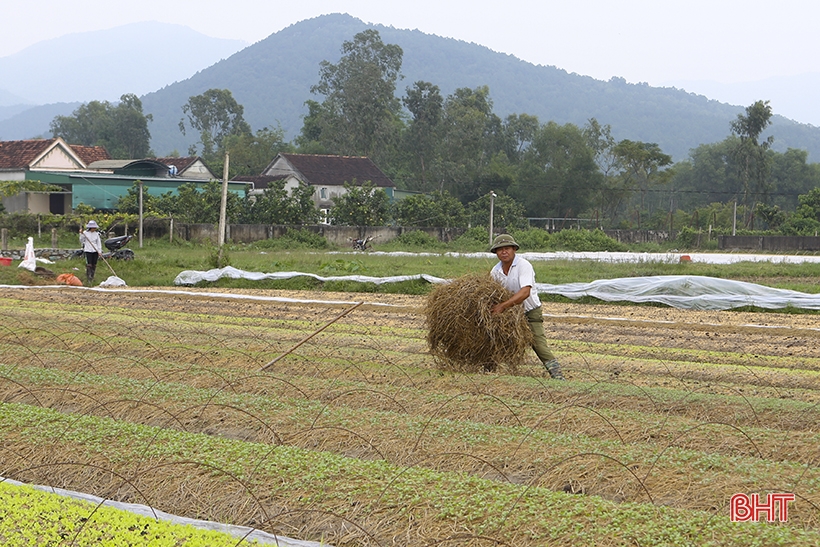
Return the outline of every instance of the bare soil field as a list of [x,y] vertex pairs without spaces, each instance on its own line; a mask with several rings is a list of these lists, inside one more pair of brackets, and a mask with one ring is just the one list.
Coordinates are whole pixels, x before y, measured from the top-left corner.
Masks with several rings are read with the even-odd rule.
[[[571,521],[544,532],[535,524],[498,524],[490,511],[468,518],[450,506],[434,508],[399,485],[410,469],[467,476],[528,491],[536,490],[618,506],[664,508],[728,522],[729,497],[738,492],[795,492],[787,527],[815,534],[820,526],[820,315],[683,311],[663,307],[544,303],[545,328],[568,382],[551,381],[533,355],[512,374],[457,374],[441,369],[427,352],[422,297],[378,294],[206,289],[107,290],[32,287],[0,290],[2,304],[0,402],[58,411],[60,420],[94,417],[270,447],[283,447],[350,458],[353,467],[382,461],[403,471],[389,477],[374,497],[341,489],[338,476],[314,483],[307,473],[295,480],[256,468],[215,476],[187,459],[175,463],[143,447],[133,462],[128,441],[112,435],[111,448],[73,439],[77,426],[64,425],[56,437],[34,432],[42,425],[2,422],[3,463],[0,475],[143,503],[146,491],[163,511],[263,528],[279,533],[341,545],[544,545],[548,533],[556,543],[636,544],[647,539],[616,538],[604,527],[592,539],[574,535]],[[731,545],[732,536],[708,539]]]

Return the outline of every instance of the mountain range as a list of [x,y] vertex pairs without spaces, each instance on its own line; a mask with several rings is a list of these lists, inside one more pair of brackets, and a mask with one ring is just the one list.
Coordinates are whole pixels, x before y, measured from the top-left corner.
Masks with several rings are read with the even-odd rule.
[[[40,90],[36,96],[0,82],[0,121],[0,140],[48,135],[48,124],[55,114],[70,114],[82,101],[113,100],[127,91],[141,96],[145,113],[153,114],[151,147],[160,156],[176,151],[185,154],[197,135],[181,135],[178,126],[186,100],[211,88],[230,89],[237,101],[245,107],[245,118],[254,129],[281,126],[289,140],[299,134],[308,99],[323,100],[309,91],[318,81],[321,61],[338,62],[342,43],[368,27],[378,30],[384,42],[398,44],[404,50],[399,96],[418,79],[438,85],[445,96],[462,87],[488,86],[496,115],[525,113],[538,116],[540,121],[584,125],[591,117],[611,126],[614,138],[654,142],[677,161],[685,159],[692,147],[720,141],[730,134],[730,123],[749,105],[730,105],[679,89],[628,83],[620,77],[605,82],[550,66],[535,65],[473,43],[364,22],[346,14],[332,14],[301,21],[244,48],[235,42],[217,41],[206,47],[195,33],[146,23],[128,25],[129,35],[142,35],[143,42],[153,41],[156,34],[176,34],[181,44],[167,44],[160,54],[146,53],[146,62],[123,59],[128,49],[120,47],[119,33],[97,34],[96,46],[85,41],[85,49],[106,51],[106,59],[85,58],[86,70],[59,75],[59,79],[94,82],[97,95],[80,96],[78,84],[56,83],[55,75],[41,76],[50,91]],[[776,113],[764,136],[775,135],[774,150],[807,149],[810,161],[820,159],[820,128],[786,119]],[[26,59],[30,70],[37,62],[34,50],[52,53],[68,50],[59,44],[44,42],[0,60],[0,81],[8,83],[5,60],[15,57]],[[163,73],[164,83],[149,83],[149,75],[184,58],[193,58],[196,47],[203,49],[200,70],[178,67]],[[47,103],[33,108],[10,100],[8,94],[24,98],[24,102]]]
[[129,24],[106,30],[68,34],[58,38],[39,42],[15,54],[0,58],[0,107],[21,104],[41,105],[51,103],[87,102],[91,100],[117,101],[123,93],[132,93],[140,96],[175,82],[185,80],[200,70],[246,47],[249,43],[242,41],[211,38],[184,26],[157,22],[142,22]]

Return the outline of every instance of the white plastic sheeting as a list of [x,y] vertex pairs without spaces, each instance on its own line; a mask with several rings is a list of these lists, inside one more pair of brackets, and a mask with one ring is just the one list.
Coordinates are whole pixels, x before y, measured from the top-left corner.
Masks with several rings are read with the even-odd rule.
[[[778,309],[790,306],[805,309],[820,309],[820,295],[768,287],[752,283],[702,276],[681,275],[623,278],[557,285],[537,283],[536,288],[541,294],[556,294],[574,299],[587,296],[610,302],[661,303],[675,308],[701,310],[724,310],[746,306],[753,306],[769,309]],[[215,281],[223,277],[254,280],[275,279],[287,279],[299,276],[307,276],[323,281],[336,281],[343,280],[381,284],[416,279],[423,279],[431,283],[446,283],[448,280],[425,274],[386,277],[348,276],[324,277],[313,274],[297,272],[277,272],[271,273],[247,272],[231,267],[206,271],[182,271],[175,280],[175,285],[192,285],[201,281]]]
[[323,282],[334,281],[351,281],[381,284],[406,281],[416,279],[423,279],[431,283],[440,283],[446,280],[425,274],[385,277],[374,277],[357,275],[324,277],[315,274],[298,272],[275,272],[271,273],[249,272],[228,266],[224,268],[205,271],[196,271],[186,270],[177,275],[174,281],[174,285],[184,285],[189,286],[204,281],[214,282],[223,277],[234,279],[263,280],[273,280],[288,279],[300,276],[308,276]]
[[702,276],[652,276],[601,280],[585,283],[574,283],[559,285],[537,283],[536,287],[539,293],[556,294],[575,299],[587,296],[610,302],[619,301],[642,303],[650,302],[661,303],[677,308],[700,310],[724,310],[746,306],[753,306],[769,309],[779,309],[789,306],[805,309],[820,309],[820,294],[811,294],[783,289],[773,288],[746,282]]
[[24,254],[24,258],[18,266],[29,270],[33,272],[36,268],[36,259],[34,251],[33,242],[33,237],[29,237],[25,249]]
[[33,272],[37,269],[37,262],[48,264],[54,264],[53,261],[43,258],[36,258],[34,248],[33,237],[28,237],[27,243],[24,252],[23,260],[21,262],[18,266]]
[[[182,525],[190,525],[200,529],[219,532],[229,534],[237,538],[244,538],[250,542],[254,541],[260,544],[275,545],[282,547],[333,547],[326,543],[304,541],[268,533],[247,527],[231,525],[178,516],[154,509],[146,505],[119,502],[105,499],[89,494],[41,485],[27,485],[38,490],[89,502],[98,505],[102,505],[129,512],[150,518]],[[26,484],[10,479],[0,477],[0,481],[19,486]]]
[[126,282],[122,279],[114,275],[110,276],[99,285],[99,287],[104,288],[110,288],[125,287],[127,286]]

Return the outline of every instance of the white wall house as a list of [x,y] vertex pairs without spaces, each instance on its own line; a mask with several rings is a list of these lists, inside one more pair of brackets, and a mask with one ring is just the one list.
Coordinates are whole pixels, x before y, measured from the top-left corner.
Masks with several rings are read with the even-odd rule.
[[319,210],[329,210],[334,204],[333,199],[344,195],[347,191],[344,187],[345,182],[358,186],[368,182],[372,183],[375,187],[384,189],[391,201],[394,197],[395,185],[368,157],[300,154],[277,154],[271,163],[263,171],[262,176],[271,177],[287,177],[289,181],[293,180],[314,186],[314,203]]

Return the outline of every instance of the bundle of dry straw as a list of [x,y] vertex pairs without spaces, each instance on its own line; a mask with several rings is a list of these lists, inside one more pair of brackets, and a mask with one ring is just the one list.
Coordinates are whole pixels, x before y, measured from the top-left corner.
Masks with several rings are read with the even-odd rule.
[[502,362],[511,373],[515,373],[518,363],[522,361],[526,352],[531,347],[532,336],[521,306],[516,306],[498,315],[491,314],[492,306],[510,297],[511,293],[488,275],[469,274],[458,278],[449,283],[440,285],[431,292],[426,303],[425,312],[428,331],[427,339],[430,350],[440,368],[465,372],[494,371]]

